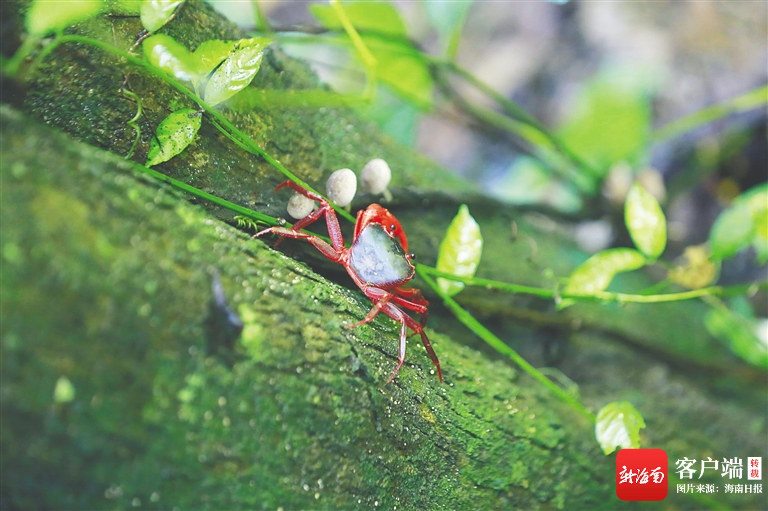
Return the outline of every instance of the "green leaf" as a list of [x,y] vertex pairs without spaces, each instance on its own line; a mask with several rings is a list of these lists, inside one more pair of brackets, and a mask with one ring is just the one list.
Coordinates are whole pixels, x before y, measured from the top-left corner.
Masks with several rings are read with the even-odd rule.
[[650,125],[650,108],[648,98],[649,84],[645,83],[638,73],[627,69],[616,69],[601,74],[589,82],[574,98],[574,102],[569,109],[570,114],[561,129],[559,134],[562,141],[567,147],[592,164],[598,172],[598,177],[605,175],[612,164],[625,160],[633,162],[642,154]]
[[49,33],[58,31],[76,23],[97,15],[101,10],[103,6],[102,0],[75,0],[65,1],[35,0],[30,7],[26,17],[26,28],[29,33],[39,36],[43,36]]
[[624,448],[640,448],[640,441],[639,430],[646,427],[642,415],[636,410],[632,404],[626,401],[609,403],[601,409],[597,415],[595,427],[595,435],[605,455],[608,455],[615,451],[617,447]]
[[148,32],[155,32],[167,23],[178,6],[184,2],[184,0],[143,0],[140,9],[140,16],[142,24]]
[[192,55],[193,60],[196,67],[197,76],[193,81],[196,92],[201,96],[213,72],[224,60],[228,58],[237,47],[237,41],[208,40],[202,43],[196,48]]
[[755,334],[758,325],[753,318],[749,318],[736,313],[724,306],[711,309],[705,317],[704,324],[707,330],[712,336],[725,342],[729,347],[731,351],[750,364],[763,369],[768,369],[768,347]]
[[[474,276],[481,257],[483,241],[478,224],[471,215],[466,205],[461,205],[458,213],[452,221],[440,245],[436,268],[440,271],[463,277],[470,277]],[[437,283],[441,290],[450,296],[455,295],[465,287],[463,283],[441,278],[437,278]]]
[[420,108],[428,109],[432,103],[434,85],[432,77],[421,55],[409,45],[385,40],[375,36],[362,35],[362,39],[377,61],[376,72],[377,78],[388,86],[395,92],[412,102]]
[[[371,2],[362,1],[358,2],[342,2],[343,9],[353,26],[360,31],[374,33],[384,36],[405,38],[406,34],[405,24],[394,6],[386,2]],[[339,31],[344,29],[332,6],[325,4],[312,4],[308,7],[312,15],[316,17],[326,29]]]
[[212,106],[222,102],[228,99],[244,88],[248,86],[258,71],[263,57],[263,51],[271,40],[263,38],[254,38],[237,41],[237,47],[234,51],[215,71],[205,87],[204,99]]
[[625,223],[636,246],[651,259],[657,259],[665,249],[667,237],[665,216],[659,204],[654,197],[636,182],[628,193],[625,205]]
[[[392,5],[385,2],[344,2],[343,8],[353,26],[361,32],[361,37],[366,46],[377,61],[376,72],[377,79],[388,86],[395,92],[423,109],[431,107],[434,83],[422,56],[405,40],[407,36],[405,26],[398,12]],[[332,7],[328,5],[313,4],[309,7],[313,15],[329,30],[343,30],[342,24]]]
[[753,237],[754,228],[752,212],[747,204],[742,203],[725,210],[720,214],[710,232],[709,238],[712,254],[717,259],[725,259],[731,257],[750,243]]
[[709,240],[713,256],[718,259],[729,258],[752,243],[757,252],[758,258],[764,263],[768,256],[768,182],[756,186],[745,192],[735,200],[732,207],[727,209],[720,214],[710,231]]
[[209,40],[202,43],[197,47],[193,53],[193,58],[195,62],[197,73],[201,76],[205,77],[209,75],[226,59],[227,59],[238,46],[238,41]]
[[190,81],[197,77],[196,67],[193,58],[186,48],[167,35],[162,34],[151,36],[143,41],[142,46],[146,57],[149,62],[156,67],[181,80]]
[[202,117],[195,109],[186,108],[174,112],[161,122],[157,129],[157,136],[151,140],[146,166],[150,166],[167,161],[182,152],[194,139],[201,125]]
[[449,54],[454,41],[458,38],[469,8],[472,4],[474,0],[424,0],[423,4],[432,23],[439,35],[442,43],[446,48]]
[[603,251],[593,255],[573,271],[564,290],[565,295],[590,295],[605,290],[609,285],[617,273],[629,271],[640,268],[646,264],[647,260],[644,255],[635,250],[626,248],[616,248]]

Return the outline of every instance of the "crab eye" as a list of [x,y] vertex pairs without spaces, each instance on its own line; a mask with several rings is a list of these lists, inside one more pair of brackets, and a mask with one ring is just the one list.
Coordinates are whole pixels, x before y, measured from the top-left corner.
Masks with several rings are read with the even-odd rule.
[[416,258],[416,254],[410,253],[412,254],[407,254],[407,259],[410,260],[415,260]]
[[393,223],[390,227],[390,232],[394,234],[395,230],[396,232],[396,227]]

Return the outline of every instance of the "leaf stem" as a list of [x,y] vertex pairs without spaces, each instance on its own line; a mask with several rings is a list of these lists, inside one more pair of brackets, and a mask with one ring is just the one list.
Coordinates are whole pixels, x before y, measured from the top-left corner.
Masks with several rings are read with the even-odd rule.
[[553,290],[470,277],[459,277],[419,263],[417,269],[430,275],[460,282],[469,285],[497,289],[514,294],[524,294],[537,296],[541,298],[566,298],[584,301],[596,301],[626,303],[659,303],[685,300],[707,296],[731,296],[744,293],[754,289],[763,289],[768,288],[768,280],[758,282],[727,287],[713,286],[681,292],[650,295],[646,294],[631,294],[602,291],[587,295],[583,294],[573,294],[557,293]]
[[479,322],[467,311],[439,288],[423,265],[417,265],[417,271],[427,283],[442,299],[445,304],[463,324],[501,354],[506,355],[525,372],[541,383],[561,399],[580,413],[592,423],[596,422],[596,416],[571,395],[562,389],[529,363],[515,351],[502,341]]
[[759,107],[768,103],[768,85],[764,85],[744,94],[709,107],[697,111],[689,115],[668,124],[654,131],[651,135],[651,142],[657,143],[672,139],[706,124],[713,122],[732,114],[745,112]]

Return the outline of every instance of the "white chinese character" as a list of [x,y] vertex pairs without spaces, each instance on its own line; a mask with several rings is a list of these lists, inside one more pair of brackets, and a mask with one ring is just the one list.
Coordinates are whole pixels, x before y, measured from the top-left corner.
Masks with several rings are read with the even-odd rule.
[[679,458],[676,462],[677,468],[680,470],[676,470],[680,475],[681,479],[687,478],[692,479],[693,473],[697,470],[690,467],[697,461],[694,459],[690,460],[685,457],[681,461]]
[[734,484],[735,493],[743,493],[743,485],[741,484],[736,484],[735,486]]
[[725,484],[725,493],[733,493],[733,485],[729,484]]
[[626,467],[627,466],[623,466],[623,470],[620,473],[620,484],[626,482],[630,483],[631,485],[634,481],[631,479],[636,476],[631,469],[627,472]]
[[649,478],[648,476],[647,469],[643,467],[642,471],[638,471],[637,478],[637,482],[640,484],[645,484],[647,483]]
[[[718,461],[716,460],[712,460],[711,457],[708,457],[708,460],[702,460],[701,463],[701,472],[699,478],[699,480],[702,476],[706,468],[714,468],[716,471],[718,468]],[[709,465],[714,464],[714,466],[713,467],[709,466],[708,465],[707,467],[708,463]]]
[[754,493],[762,493],[762,484],[755,484],[754,486],[753,484]]
[[702,484],[698,484],[696,488],[698,489],[696,491],[699,493],[705,493],[705,486]]
[[744,493],[752,493],[753,491],[752,485],[748,484],[747,484],[745,485],[744,486]]
[[706,487],[706,493],[715,493],[715,486],[712,484],[707,484]]
[[729,460],[723,458],[722,468],[722,472],[721,476],[725,476],[728,475],[730,479],[742,479],[742,459],[734,457],[733,459]]
[[660,467],[657,467],[652,471],[650,475],[652,476],[653,480],[653,482],[658,484],[662,482],[665,476],[665,474],[664,473],[660,471]]
[[685,493],[685,489],[686,485],[684,484],[677,484],[677,493]]

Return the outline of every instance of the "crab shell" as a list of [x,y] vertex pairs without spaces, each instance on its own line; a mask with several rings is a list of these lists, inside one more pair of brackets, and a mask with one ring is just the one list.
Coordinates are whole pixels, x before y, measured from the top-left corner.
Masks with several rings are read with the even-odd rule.
[[412,256],[407,253],[408,243],[404,232],[398,220],[385,208],[377,204],[373,204],[364,210],[359,212],[357,216],[352,246],[349,250],[349,272],[356,274],[359,279],[366,284],[384,289],[391,289],[399,286],[413,278],[415,271],[414,267],[410,262]]

